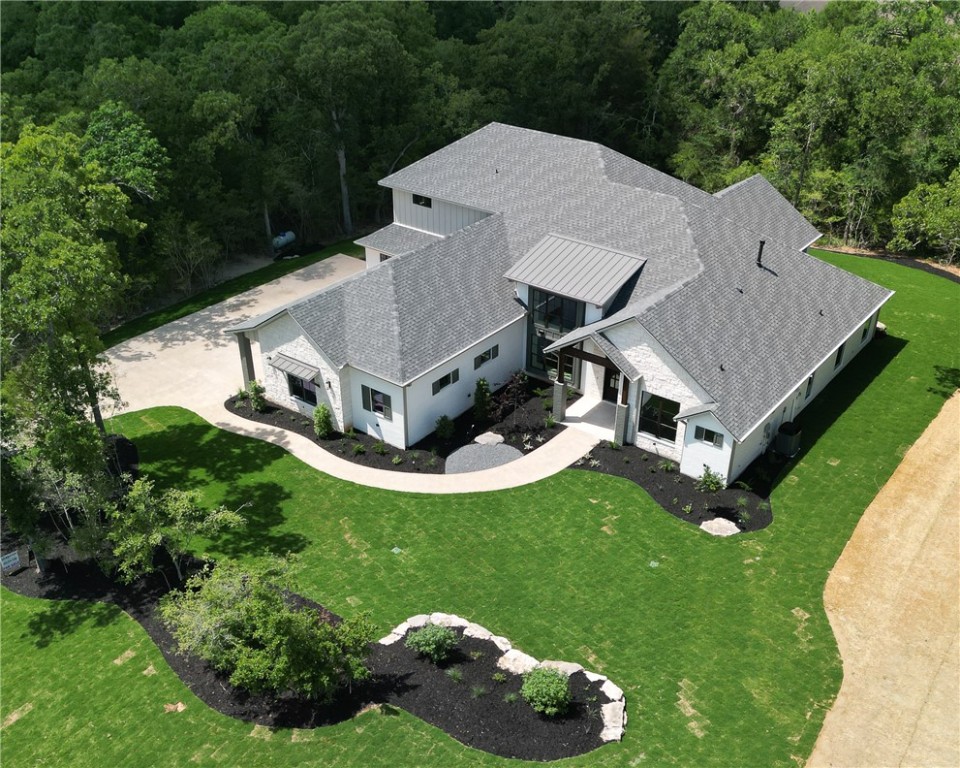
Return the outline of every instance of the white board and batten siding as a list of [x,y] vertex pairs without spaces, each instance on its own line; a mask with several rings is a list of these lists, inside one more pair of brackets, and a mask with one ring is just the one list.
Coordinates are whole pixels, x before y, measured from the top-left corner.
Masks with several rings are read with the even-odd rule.
[[477,210],[432,198],[430,207],[414,204],[412,193],[394,188],[393,198],[394,222],[439,235],[449,235],[475,223],[488,216],[487,212]]
[[679,403],[681,411],[708,401],[708,396],[690,376],[639,323],[631,321],[606,329],[605,333],[642,375],[642,390],[634,384],[630,388],[627,441],[643,449],[680,463],[685,437],[685,428],[682,422],[678,423],[676,440],[672,442],[654,437],[638,430],[640,397],[650,393]]
[[[514,372],[523,367],[525,318],[521,318],[426,373],[409,384],[407,390],[407,407],[409,416],[407,437],[408,445],[413,445],[434,431],[437,419],[444,414],[452,419],[473,407],[473,396],[477,380],[485,377],[492,392],[503,386]],[[433,383],[458,369],[458,382],[447,384],[434,395]],[[495,346],[499,347],[497,357],[486,361],[478,369],[474,368],[475,358]]]
[[350,415],[350,395],[349,386],[342,386],[341,377],[335,368],[305,336],[300,326],[285,312],[257,330],[260,348],[263,380],[267,399],[274,403],[309,416],[313,414],[314,406],[291,395],[286,373],[273,367],[270,362],[278,353],[320,370],[314,380],[318,404],[325,403],[330,410],[337,430],[342,430],[349,426],[349,421],[344,424],[344,414]]
[[793,390],[735,447],[729,476],[734,479],[756,458],[764,453],[775,439],[781,424],[794,420],[859,353],[874,337],[878,315],[874,314],[843,341],[844,354],[838,366],[836,358],[839,346],[815,369],[809,396],[807,396],[807,378]]

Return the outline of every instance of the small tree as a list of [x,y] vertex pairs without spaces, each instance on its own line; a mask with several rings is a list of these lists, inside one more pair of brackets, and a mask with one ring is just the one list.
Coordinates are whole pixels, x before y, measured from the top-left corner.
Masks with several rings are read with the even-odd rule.
[[121,580],[128,583],[156,569],[153,563],[156,548],[162,548],[167,552],[173,564],[179,581],[183,581],[183,563],[193,539],[198,535],[210,536],[226,528],[235,528],[245,524],[244,518],[237,512],[231,511],[222,506],[211,510],[204,509],[199,502],[199,494],[191,491],[169,490],[159,495],[155,494],[152,481],[143,478],[134,482],[122,505],[110,512],[110,537]]
[[480,426],[489,422],[491,414],[491,397],[489,385],[485,378],[479,378],[476,383],[474,394],[474,399],[473,414],[475,422]]
[[262,413],[266,408],[265,389],[256,379],[250,381],[247,387],[247,392],[250,404],[254,411]]
[[283,564],[245,570],[234,564],[222,563],[190,578],[183,592],[170,593],[161,600],[160,615],[177,640],[180,652],[195,654],[230,676],[231,684],[253,692],[290,690],[323,701],[329,700],[338,688],[369,677],[369,672],[364,664],[367,647],[374,637],[374,628],[365,614],[345,621],[336,626],[322,620],[314,610],[292,608],[287,599],[291,585],[287,569]]
[[314,423],[314,431],[318,438],[325,439],[329,437],[333,431],[332,416],[329,408],[326,404],[322,403],[316,406],[313,413]]

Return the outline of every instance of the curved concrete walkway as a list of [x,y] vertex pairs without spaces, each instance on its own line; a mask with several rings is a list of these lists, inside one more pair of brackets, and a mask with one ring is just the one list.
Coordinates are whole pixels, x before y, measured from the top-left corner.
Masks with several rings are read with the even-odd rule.
[[823,601],[843,659],[844,677],[838,697],[827,717],[806,767],[865,768],[896,766],[957,768],[960,764],[960,574],[958,563],[960,543],[960,394],[954,396],[905,456],[902,463],[865,512],[826,583]]
[[[280,445],[311,466],[340,479],[394,491],[433,493],[460,493],[498,490],[527,484],[548,477],[573,463],[593,447],[600,439],[576,429],[567,428],[549,442],[512,463],[492,469],[456,475],[426,475],[370,469],[333,456],[306,438],[281,429],[264,427],[228,413],[222,403],[243,385],[237,342],[223,331],[240,322],[311,293],[365,269],[363,261],[339,254],[110,348],[107,352],[123,402],[122,412],[164,405],[183,406],[217,427]],[[259,368],[259,349],[253,353]]]

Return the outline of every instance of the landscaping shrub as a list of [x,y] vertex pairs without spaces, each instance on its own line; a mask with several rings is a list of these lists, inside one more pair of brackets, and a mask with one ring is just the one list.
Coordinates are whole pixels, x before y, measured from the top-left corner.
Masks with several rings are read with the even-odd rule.
[[315,611],[290,607],[284,597],[291,585],[286,571],[281,565],[243,570],[234,564],[224,563],[190,578],[185,591],[170,593],[161,600],[160,616],[176,640],[181,652],[193,654],[211,663],[214,668],[229,674],[231,684],[252,692],[275,691],[281,693],[290,690],[323,701],[329,701],[337,689],[370,676],[363,662],[375,630],[365,615],[345,620],[337,626],[321,621]]
[[549,717],[553,717],[564,713],[570,704],[572,697],[567,676],[556,670],[542,667],[538,667],[524,675],[524,679],[521,690],[521,694],[534,710]]
[[332,416],[329,407],[325,404],[321,403],[316,406],[313,413],[314,421],[314,431],[318,438],[325,439],[329,437],[333,432]]
[[719,473],[713,471],[706,465],[704,465],[704,473],[695,481],[694,485],[697,490],[701,492],[716,492],[722,490],[725,486],[725,477]]
[[491,414],[491,397],[489,385],[485,378],[479,378],[476,383],[474,394],[474,400],[473,413],[474,419],[477,424],[485,424],[489,422]]
[[258,413],[263,413],[266,409],[265,388],[257,380],[251,380],[247,387],[247,391],[251,407]]
[[452,438],[455,432],[455,423],[447,415],[442,415],[436,420],[435,427],[435,433],[437,438],[443,441],[446,441]]
[[433,624],[428,624],[422,628],[409,633],[405,640],[405,645],[438,664],[447,659],[457,644],[458,638],[451,628]]

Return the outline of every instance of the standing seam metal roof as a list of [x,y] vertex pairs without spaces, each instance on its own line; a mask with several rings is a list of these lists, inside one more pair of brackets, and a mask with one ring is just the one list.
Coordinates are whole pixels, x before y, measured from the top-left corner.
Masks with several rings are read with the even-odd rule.
[[634,255],[554,235],[548,235],[541,240],[504,275],[511,280],[596,305],[604,305],[617,293],[627,280],[643,266],[645,260]]

